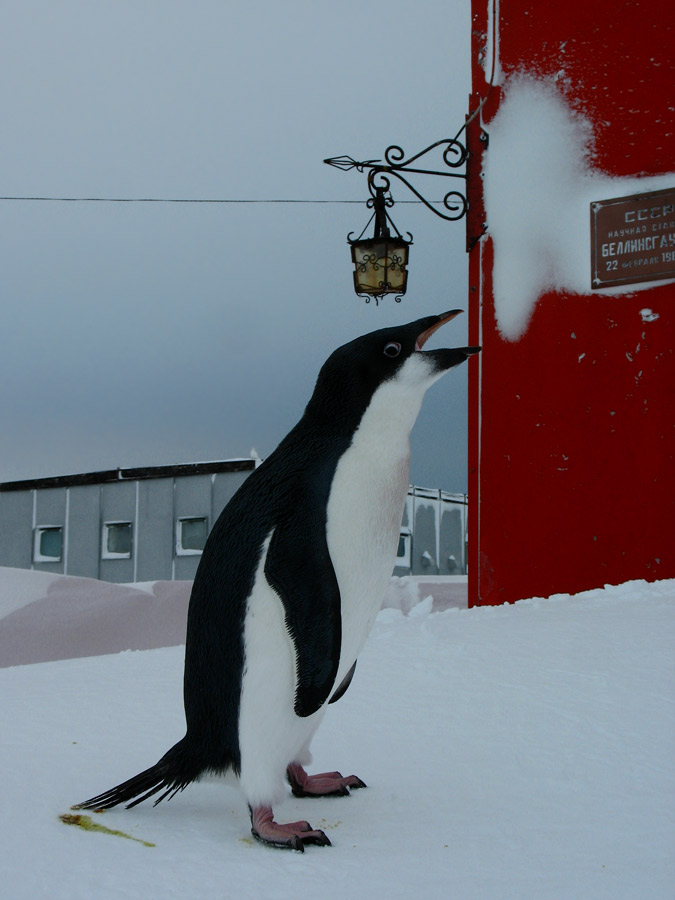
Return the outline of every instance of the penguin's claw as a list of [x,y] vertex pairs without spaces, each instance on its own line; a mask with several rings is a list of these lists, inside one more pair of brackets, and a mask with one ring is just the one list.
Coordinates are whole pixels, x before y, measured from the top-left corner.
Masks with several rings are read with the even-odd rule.
[[312,829],[311,825],[305,820],[284,824],[279,824],[274,821],[272,808],[268,807],[259,807],[251,810],[252,834],[259,841],[266,844],[284,849],[291,849],[303,853],[305,845],[331,846],[331,842],[323,831]]
[[348,796],[351,789],[365,788],[366,784],[361,779],[354,775],[344,777],[338,772],[334,772],[308,775],[301,765],[292,764],[287,767],[287,774],[293,795],[300,797]]

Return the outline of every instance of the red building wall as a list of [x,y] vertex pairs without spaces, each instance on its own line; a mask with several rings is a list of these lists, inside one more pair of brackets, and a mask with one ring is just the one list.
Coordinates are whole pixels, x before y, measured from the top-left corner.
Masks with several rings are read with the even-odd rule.
[[[492,282],[494,249],[488,218],[486,234],[474,243],[469,255],[469,342],[483,345],[482,355],[469,367],[469,494],[473,506],[469,521],[469,596],[471,605],[512,602],[522,598],[572,592],[634,579],[675,577],[675,481],[673,464],[675,409],[675,283],[652,282],[648,290],[612,296],[599,290],[581,294],[550,292],[538,300],[526,331],[516,340],[505,340],[497,327]],[[516,74],[526,72],[553,87],[571,109],[583,114],[593,125],[593,169],[620,179],[675,172],[675,14],[671,3],[661,1],[571,0],[556,5],[539,0],[473,0],[471,112],[486,101],[467,129],[467,141],[474,154],[469,166],[469,233],[479,233],[483,224],[481,166],[492,149],[481,138],[482,128],[487,134]],[[659,317],[655,327],[647,326],[640,312],[647,306]],[[491,48],[497,48],[494,85],[490,88]]]

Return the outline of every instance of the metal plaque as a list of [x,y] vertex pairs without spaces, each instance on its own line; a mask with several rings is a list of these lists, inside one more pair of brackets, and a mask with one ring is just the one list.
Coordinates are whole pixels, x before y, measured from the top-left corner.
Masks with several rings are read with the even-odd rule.
[[665,279],[675,278],[675,188],[594,202],[590,204],[591,222],[591,276],[593,289]]

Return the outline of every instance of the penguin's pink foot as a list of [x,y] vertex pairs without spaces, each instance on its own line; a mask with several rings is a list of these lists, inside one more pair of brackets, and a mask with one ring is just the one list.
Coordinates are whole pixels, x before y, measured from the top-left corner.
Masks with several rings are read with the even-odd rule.
[[341,796],[349,795],[351,789],[365,788],[366,784],[359,778],[353,775],[344,777],[338,772],[324,773],[312,775],[308,775],[301,765],[292,764],[287,767],[287,775],[294,796],[301,797]]
[[322,830],[313,830],[307,820],[284,824],[279,824],[274,821],[272,808],[263,806],[251,810],[252,833],[255,838],[263,843],[282,848],[304,852],[304,844],[312,844],[322,846],[331,846],[331,842]]

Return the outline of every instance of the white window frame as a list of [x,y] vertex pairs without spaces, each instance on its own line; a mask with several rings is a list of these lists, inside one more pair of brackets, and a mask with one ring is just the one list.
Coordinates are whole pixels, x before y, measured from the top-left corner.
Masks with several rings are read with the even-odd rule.
[[[34,532],[33,557],[33,562],[38,563],[58,563],[63,560],[64,544],[64,527],[61,525],[41,525],[35,527]],[[57,530],[61,532],[61,553],[58,557],[50,556],[43,556],[40,551],[41,536],[45,531]]]
[[[131,559],[133,551],[134,536],[133,531],[133,522],[127,520],[105,521],[102,526],[101,549],[101,558],[105,560],[120,559]],[[129,552],[123,553],[117,553],[108,550],[108,533],[111,526],[118,526],[121,525],[128,525],[131,530],[131,548]]]
[[188,521],[203,520],[206,524],[206,532],[208,538],[209,530],[209,520],[208,516],[202,515],[193,515],[189,516],[181,516],[176,519],[175,536],[175,552],[176,556],[202,556],[203,550],[190,549],[182,547],[182,523]]

